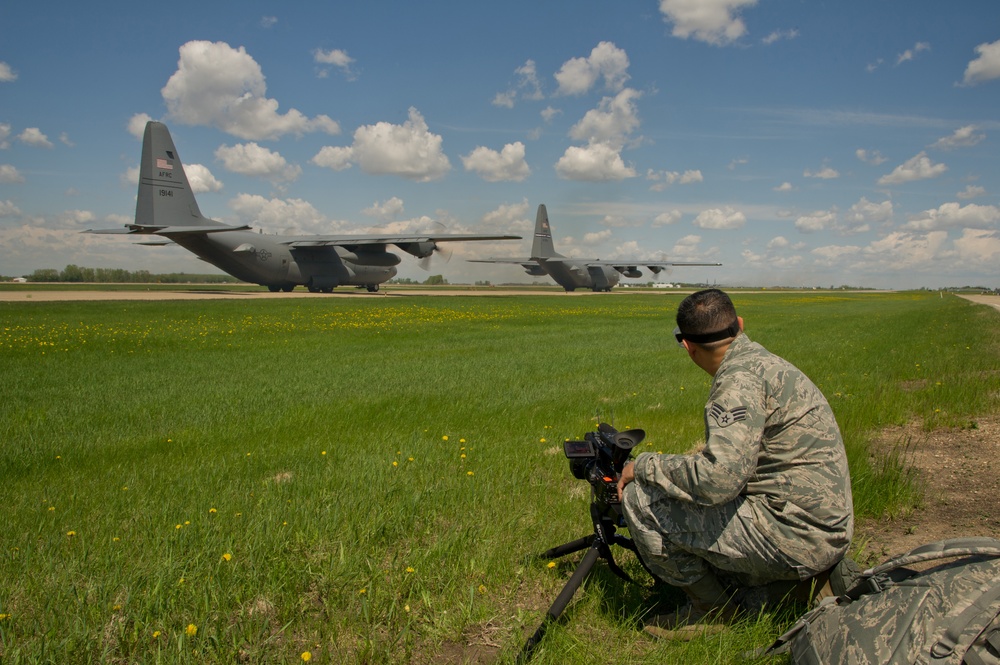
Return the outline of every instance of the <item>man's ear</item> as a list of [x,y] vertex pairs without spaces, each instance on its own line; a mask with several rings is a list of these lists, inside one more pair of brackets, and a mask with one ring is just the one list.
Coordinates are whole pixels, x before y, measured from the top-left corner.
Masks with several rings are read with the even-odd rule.
[[744,332],[744,321],[742,317],[738,316],[737,319],[739,325],[739,329]]
[[693,361],[696,350],[696,345],[686,339],[682,339],[682,344],[690,357]]

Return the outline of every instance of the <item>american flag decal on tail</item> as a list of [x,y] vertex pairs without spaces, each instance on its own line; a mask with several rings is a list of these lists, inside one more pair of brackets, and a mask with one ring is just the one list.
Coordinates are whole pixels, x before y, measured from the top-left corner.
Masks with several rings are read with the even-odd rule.
[[156,169],[172,170],[173,166],[171,162],[165,159],[161,158],[157,158],[156,163]]

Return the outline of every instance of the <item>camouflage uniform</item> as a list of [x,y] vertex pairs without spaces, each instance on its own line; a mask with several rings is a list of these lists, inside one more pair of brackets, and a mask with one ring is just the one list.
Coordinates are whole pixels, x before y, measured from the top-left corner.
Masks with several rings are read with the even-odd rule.
[[641,556],[657,576],[678,587],[691,585],[709,572],[718,572],[744,586],[755,586],[778,580],[804,580],[831,567],[845,554],[853,533],[853,512],[850,480],[845,448],[831,408],[819,389],[798,369],[740,333],[731,344],[713,380],[705,411],[706,445],[700,453],[683,455],[639,454],[634,465],[635,481],[624,487],[624,516]]

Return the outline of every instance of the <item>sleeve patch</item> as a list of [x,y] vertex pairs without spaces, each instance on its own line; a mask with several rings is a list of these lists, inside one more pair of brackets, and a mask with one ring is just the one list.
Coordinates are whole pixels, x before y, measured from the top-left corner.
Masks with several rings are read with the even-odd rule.
[[738,406],[727,410],[717,403],[713,402],[710,408],[709,414],[720,428],[724,428],[735,423],[747,419],[747,407],[743,406]]

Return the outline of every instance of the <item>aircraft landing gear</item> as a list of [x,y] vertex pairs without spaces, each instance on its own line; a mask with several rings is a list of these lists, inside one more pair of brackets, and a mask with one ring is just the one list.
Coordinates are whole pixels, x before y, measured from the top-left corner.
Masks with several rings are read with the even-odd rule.
[[377,284],[370,284],[366,286],[368,292],[374,293],[379,291],[379,285]]
[[271,292],[275,293],[281,291],[281,286],[279,285],[267,285],[268,290]]

